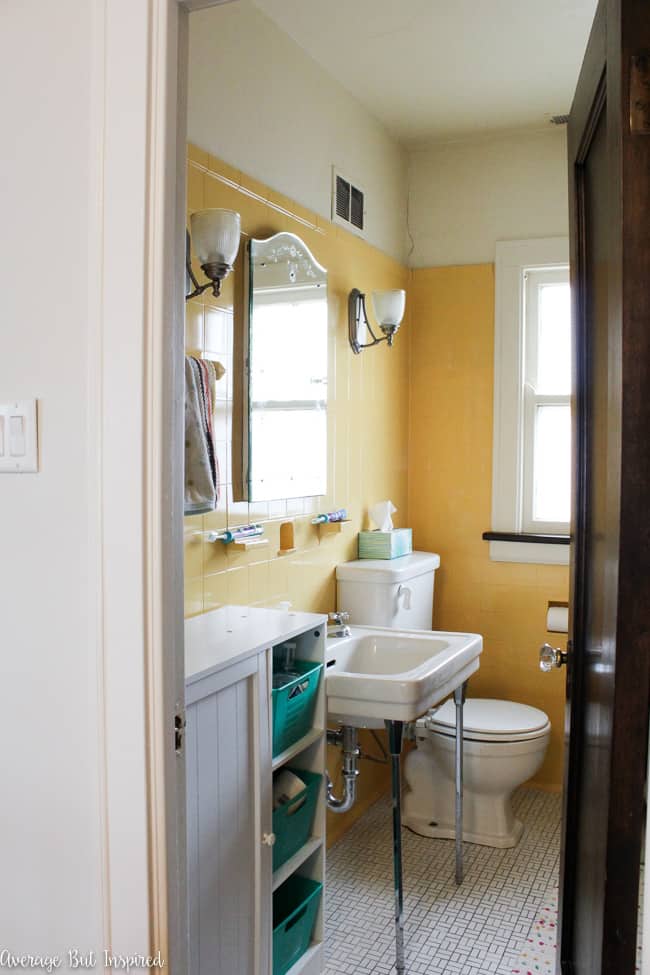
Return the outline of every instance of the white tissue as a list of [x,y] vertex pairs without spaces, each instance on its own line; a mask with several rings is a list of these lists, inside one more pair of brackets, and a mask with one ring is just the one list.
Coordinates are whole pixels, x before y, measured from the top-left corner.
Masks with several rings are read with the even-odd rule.
[[372,523],[381,531],[390,531],[394,528],[391,516],[397,509],[390,500],[377,503],[369,509],[369,516]]

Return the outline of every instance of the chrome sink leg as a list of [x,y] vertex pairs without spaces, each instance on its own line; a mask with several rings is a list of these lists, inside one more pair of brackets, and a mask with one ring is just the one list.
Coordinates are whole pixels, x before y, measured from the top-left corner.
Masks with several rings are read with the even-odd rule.
[[467,680],[455,690],[454,695],[456,714],[455,761],[455,880],[457,885],[461,885],[463,878],[463,707],[465,702],[467,686]]
[[395,913],[396,975],[404,975],[405,971],[403,892],[403,882],[401,836],[401,788],[400,759],[402,746],[403,722],[399,721],[385,721],[387,729],[391,759],[392,787],[394,884]]

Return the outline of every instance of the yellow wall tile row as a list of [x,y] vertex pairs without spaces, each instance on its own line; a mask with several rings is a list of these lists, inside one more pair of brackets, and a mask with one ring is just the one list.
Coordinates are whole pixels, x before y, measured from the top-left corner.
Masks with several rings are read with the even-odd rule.
[[546,633],[547,601],[568,599],[568,568],[559,566],[491,562],[482,533],[491,527],[494,342],[494,269],[492,264],[414,270],[407,293],[411,309],[411,411],[409,465],[409,517],[417,549],[439,552],[442,561],[435,583],[434,628],[478,632],[485,637],[480,669],[470,683],[470,695],[514,700],[544,709],[552,723],[552,736],[546,760],[536,779],[536,784],[559,789],[562,780],[565,672],[541,673],[538,666],[538,649],[545,640],[565,647],[565,640]]
[[[347,299],[353,286],[365,291],[406,287],[409,273],[399,263],[352,235],[193,146],[188,147],[188,214],[203,207],[224,207],[241,213],[243,240],[235,270],[224,282],[219,300],[207,293],[187,303],[186,326],[186,352],[222,362],[227,372],[217,385],[216,448],[223,490],[215,513],[185,518],[185,616],[200,614],[230,603],[271,606],[288,599],[296,609],[323,613],[336,609],[335,565],[356,557],[356,533],[367,524],[367,508],[377,501],[390,497],[398,508],[395,524],[406,525],[407,502],[409,395],[409,347],[407,322],[391,350],[385,344],[359,356],[352,354],[347,338]],[[281,230],[299,234],[328,272],[328,291],[332,372],[329,377],[331,449],[328,498],[255,503],[234,502],[232,493],[233,311],[236,276],[243,274],[243,250],[249,237],[265,238]],[[269,545],[257,551],[237,552],[220,542],[207,543],[201,533],[251,522],[262,522]],[[342,533],[321,538],[311,519],[316,512],[346,506],[352,523]],[[387,787],[385,769],[367,763],[360,779],[361,799],[354,816]],[[281,522],[294,520],[296,552],[279,556]],[[350,820],[345,816],[332,817],[330,838],[338,836]],[[333,777],[338,753],[330,755]],[[194,267],[198,278],[202,280],[200,268]]]

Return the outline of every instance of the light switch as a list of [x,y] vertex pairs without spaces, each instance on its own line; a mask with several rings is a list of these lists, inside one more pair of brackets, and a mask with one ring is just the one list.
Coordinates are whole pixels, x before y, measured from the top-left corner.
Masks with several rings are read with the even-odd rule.
[[12,457],[24,457],[26,452],[25,433],[25,417],[21,415],[12,415],[10,418],[10,453]]
[[37,400],[31,399],[0,404],[0,473],[17,473],[38,472]]

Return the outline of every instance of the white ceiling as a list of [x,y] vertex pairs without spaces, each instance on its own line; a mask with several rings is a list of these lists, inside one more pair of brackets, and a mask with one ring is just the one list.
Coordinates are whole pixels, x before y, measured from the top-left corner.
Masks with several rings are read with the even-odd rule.
[[519,128],[546,126],[551,115],[568,113],[596,6],[596,0],[255,0],[256,5],[376,116],[400,143],[414,144]]

